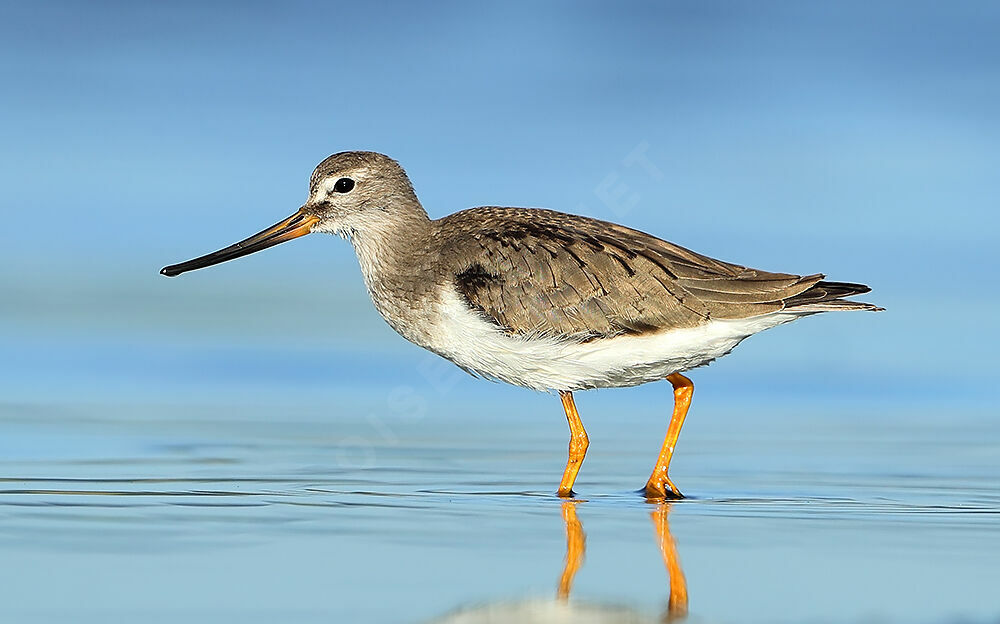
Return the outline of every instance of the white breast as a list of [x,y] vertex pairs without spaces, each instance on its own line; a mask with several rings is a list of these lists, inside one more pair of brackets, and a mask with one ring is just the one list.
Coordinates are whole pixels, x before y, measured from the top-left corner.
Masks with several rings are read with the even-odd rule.
[[482,376],[537,390],[575,390],[606,387],[626,387],[663,379],[670,374],[701,366],[728,353],[745,338],[755,333],[798,318],[800,314],[784,311],[741,320],[712,320],[701,326],[639,335],[624,335],[584,342],[544,336],[526,337],[510,335],[471,309],[458,293],[446,291],[429,316],[431,330],[421,345],[441,355],[467,370]]

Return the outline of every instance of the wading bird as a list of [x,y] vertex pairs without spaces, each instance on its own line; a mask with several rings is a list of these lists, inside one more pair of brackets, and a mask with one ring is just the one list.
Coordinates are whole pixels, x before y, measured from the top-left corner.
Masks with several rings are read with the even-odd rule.
[[341,152],[324,159],[311,175],[308,200],[294,215],[257,234],[214,253],[161,269],[168,277],[234,259],[310,233],[338,234],[353,243],[371,300],[388,324],[404,338],[449,360],[475,375],[536,390],[559,392],[570,427],[569,457],[557,494],[568,497],[590,442],[571,395],[576,390],[632,386],[665,379],[674,386],[674,408],[662,449],[643,491],[651,499],[683,498],[668,476],[668,467],[692,397],[693,383],[681,373],[724,356],[749,335],[806,316],[826,311],[879,310],[875,305],[843,299],[871,290],[863,284],[824,281],[821,274],[803,276],[762,271],[716,260],[625,226],[545,209],[477,207],[434,220],[428,217],[401,165],[387,156],[371,152]]

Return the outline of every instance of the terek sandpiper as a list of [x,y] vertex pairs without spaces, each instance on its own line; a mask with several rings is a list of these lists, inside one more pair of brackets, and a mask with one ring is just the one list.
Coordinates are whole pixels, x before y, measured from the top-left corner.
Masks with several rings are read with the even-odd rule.
[[639,231],[605,221],[543,209],[478,206],[436,220],[429,219],[402,167],[390,157],[374,152],[341,152],[324,159],[311,174],[308,200],[294,215],[257,234],[214,253],[162,269],[161,274],[171,276],[234,259],[313,232],[337,234],[352,242],[372,301],[387,323],[404,338],[449,360],[473,375],[560,395],[570,427],[569,458],[557,494],[568,497],[590,442],[571,395],[576,390],[633,386],[666,378],[674,388],[674,408],[662,449],[644,491],[651,500],[683,497],[668,476],[668,467],[693,394],[693,383],[681,373],[724,356],[749,335],[817,312],[878,309],[875,305],[843,299],[871,290],[863,284],[823,281],[824,274],[803,276],[762,271],[713,259]]

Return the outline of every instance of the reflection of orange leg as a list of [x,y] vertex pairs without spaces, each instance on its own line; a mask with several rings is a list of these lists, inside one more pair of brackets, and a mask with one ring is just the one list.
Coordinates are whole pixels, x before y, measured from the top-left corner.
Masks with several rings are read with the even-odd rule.
[[669,621],[682,618],[687,615],[688,605],[688,596],[686,582],[676,550],[676,544],[671,535],[668,520],[670,508],[668,504],[660,504],[651,514],[665,566],[669,576],[670,592],[665,620]]
[[565,523],[567,540],[566,561],[557,592],[558,599],[562,601],[568,601],[574,576],[583,562],[585,553],[585,534],[576,513],[577,501],[563,501],[562,506],[562,515]]
[[570,429],[569,453],[568,460],[557,494],[562,497],[569,497],[573,495],[572,488],[586,454],[589,443],[588,437],[578,413],[571,392],[560,391],[560,397],[565,410]]
[[660,454],[652,473],[645,487],[645,493],[648,498],[655,499],[680,499],[684,497],[668,477],[668,468],[684,421],[693,395],[693,384],[689,379],[678,373],[674,373],[666,378],[674,387],[674,410]]

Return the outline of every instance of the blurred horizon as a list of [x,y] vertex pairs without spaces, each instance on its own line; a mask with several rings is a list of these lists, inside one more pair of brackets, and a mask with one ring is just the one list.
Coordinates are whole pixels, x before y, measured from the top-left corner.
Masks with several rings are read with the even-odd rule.
[[[701,377],[735,400],[778,379],[831,400],[989,404],[997,399],[994,338],[979,327],[1000,312],[1000,298],[987,287],[1000,260],[996,236],[996,169],[1000,161],[1000,45],[994,35],[1000,7],[984,1],[945,7],[929,2],[626,5],[613,11],[598,3],[484,6],[459,3],[287,4],[51,2],[0,6],[5,116],[0,121],[1,208],[10,226],[0,256],[2,343],[7,356],[0,391],[6,398],[85,391],[120,396],[124,370],[137,392],[170,395],[194,382],[182,371],[210,369],[207,348],[232,354],[213,361],[221,370],[248,371],[238,352],[259,363],[248,391],[280,393],[297,379],[322,395],[352,359],[369,362],[367,372],[421,383],[415,371],[429,357],[391,333],[368,302],[353,252],[345,242],[315,236],[170,281],[157,274],[159,268],[230,244],[292,213],[303,200],[311,168],[330,153],[353,149],[379,150],[401,161],[432,218],[475,205],[523,205],[580,213],[629,225],[711,256],[755,267],[868,283],[874,290],[863,298],[888,308],[881,314],[824,315],[753,338]],[[462,391],[510,398],[510,391],[462,377]],[[315,330],[286,331],[295,322],[311,323]]]

